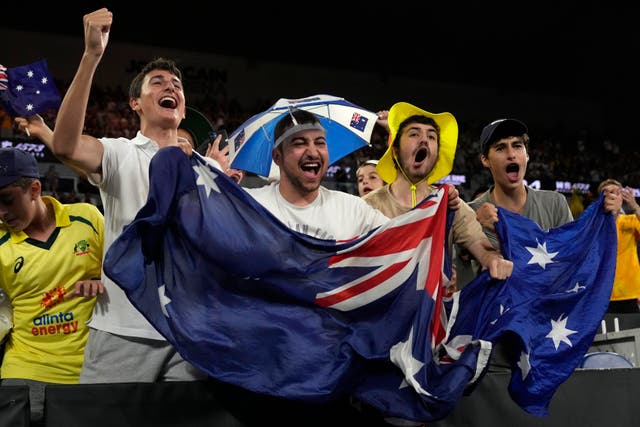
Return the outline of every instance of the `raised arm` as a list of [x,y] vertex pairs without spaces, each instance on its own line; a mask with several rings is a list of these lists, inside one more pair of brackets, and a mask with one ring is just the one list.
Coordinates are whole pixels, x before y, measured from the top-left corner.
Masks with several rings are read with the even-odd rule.
[[83,16],[85,41],[85,49],[75,76],[65,95],[59,110],[53,134],[52,145],[54,154],[63,162],[73,168],[79,169],[89,174],[99,174],[101,170],[103,147],[96,137],[82,134],[87,106],[94,74],[105,50],[108,41],[110,28],[112,23],[112,14],[106,7]]

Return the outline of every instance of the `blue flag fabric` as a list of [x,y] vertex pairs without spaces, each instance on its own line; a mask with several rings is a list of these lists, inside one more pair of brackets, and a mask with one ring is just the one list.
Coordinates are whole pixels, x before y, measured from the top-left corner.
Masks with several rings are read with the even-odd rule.
[[[356,396],[388,415],[414,419],[439,419],[451,411],[463,393],[470,378],[486,365],[487,352],[478,362],[480,346],[471,346],[457,362],[437,365],[432,350],[444,337],[441,284],[446,222],[446,186],[410,214],[394,220],[367,235],[345,242],[318,239],[290,230],[220,171],[211,168],[197,154],[190,160],[176,147],[161,149],[151,161],[149,201],[109,249],[104,262],[105,273],[124,289],[131,301],[186,359],[217,379],[260,393],[309,402],[324,402],[348,395]],[[411,386],[406,388],[405,371],[410,373]]]
[[51,109],[58,109],[61,103],[61,98],[59,93],[49,72],[46,60],[44,59],[28,65],[15,67],[6,69],[6,89],[0,92],[0,100],[8,114],[12,116],[21,116],[25,117],[41,113]]
[[457,295],[449,325],[451,341],[460,345],[472,337],[493,342],[501,337],[506,338],[513,355],[509,392],[513,400],[528,413],[540,416],[548,415],[548,406],[557,387],[565,381],[579,365],[590,346],[608,307],[615,273],[617,246],[617,232],[613,215],[604,213],[602,195],[597,202],[590,205],[577,220],[544,232],[534,221],[498,207],[499,222],[495,223],[504,256],[514,262],[513,275],[505,281],[492,282],[485,271]]
[[[184,358],[213,377],[256,392],[306,402],[323,402],[350,395],[378,409],[384,416],[424,422],[438,420],[450,413],[473,381],[478,380],[486,368],[491,347],[490,340],[513,328],[528,339],[536,330],[550,333],[549,318],[561,325],[567,318],[573,323],[575,306],[583,310],[580,334],[585,340],[568,346],[559,328],[548,342],[557,343],[562,374],[554,374],[558,368],[532,350],[543,346],[528,346],[531,363],[540,363],[534,375],[513,386],[515,399],[526,410],[547,403],[551,396],[536,394],[537,383],[552,394],[586,350],[583,344],[603,316],[604,292],[556,292],[547,297],[541,288],[549,284],[530,285],[530,278],[516,275],[506,282],[489,281],[485,273],[454,297],[447,312],[442,295],[447,268],[445,245],[447,225],[446,186],[407,213],[365,235],[349,241],[321,240],[290,230],[224,174],[208,165],[198,154],[189,159],[176,146],[162,149],[151,159],[149,199],[133,221],[108,249],[103,266],[106,274],[122,287],[132,302]],[[600,279],[604,289],[614,278],[607,275],[606,257],[593,254],[588,259],[597,261],[594,268],[559,273],[556,265],[544,262],[547,273],[553,271],[571,282],[574,274],[590,271],[590,277],[577,277],[581,287]],[[604,250],[605,215],[594,208],[588,216],[597,227],[589,233],[575,233],[588,248]],[[506,248],[520,262],[527,262],[522,244],[531,245],[531,236],[511,236]],[[496,323],[494,312],[502,295],[499,289],[510,289],[506,312]],[[501,214],[501,221],[511,231],[519,228],[522,217]],[[510,316],[523,303],[540,310],[537,315]],[[559,303],[580,295],[586,299],[601,297],[602,301]],[[541,296],[559,301],[535,304],[529,299]],[[604,240],[600,245],[587,244],[588,237]],[[551,309],[563,306],[562,316]],[[518,330],[518,323],[529,325]]]

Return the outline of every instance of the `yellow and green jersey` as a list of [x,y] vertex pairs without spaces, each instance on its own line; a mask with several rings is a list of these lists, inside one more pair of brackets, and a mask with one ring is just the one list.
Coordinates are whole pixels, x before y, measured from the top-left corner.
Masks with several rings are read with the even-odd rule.
[[76,281],[100,277],[103,252],[104,218],[96,206],[86,203],[62,204],[53,198],[43,195],[44,202],[54,207],[56,228],[46,242],[31,239],[23,232],[13,232],[0,228],[0,285],[5,291],[13,306],[13,329],[8,339],[0,372],[1,378],[22,378],[55,383],[77,383],[83,360],[84,348],[88,337],[89,329],[86,323],[90,318],[95,304],[95,298],[76,297],[64,298],[73,291]]

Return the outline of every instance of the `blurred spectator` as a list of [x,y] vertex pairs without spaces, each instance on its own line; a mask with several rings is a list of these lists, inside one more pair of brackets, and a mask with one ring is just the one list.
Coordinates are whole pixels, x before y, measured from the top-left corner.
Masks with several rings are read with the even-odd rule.
[[608,312],[613,313],[636,313],[640,312],[638,301],[640,297],[640,263],[638,257],[638,245],[640,241],[640,207],[636,201],[630,188],[623,188],[619,181],[612,179],[605,179],[598,187],[598,192],[605,195],[612,194],[621,194],[629,213],[625,214],[619,209],[615,214],[618,239],[615,277]]
[[574,189],[572,192],[572,195],[570,199],[569,206],[574,219],[576,219],[581,215],[585,208],[583,202],[583,197],[578,189]]
[[58,193],[59,185],[59,175],[54,164],[50,164],[45,176],[46,191],[53,195],[57,197]]
[[363,162],[356,171],[356,177],[358,188],[358,193],[361,197],[382,186],[386,183],[381,179],[376,170],[377,160],[370,159]]
[[11,118],[0,105],[0,137],[10,137],[14,134],[12,128],[13,126]]

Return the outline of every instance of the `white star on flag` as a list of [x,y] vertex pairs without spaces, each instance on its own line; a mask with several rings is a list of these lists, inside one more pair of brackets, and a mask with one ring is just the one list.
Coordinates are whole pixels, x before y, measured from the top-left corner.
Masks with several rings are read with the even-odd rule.
[[522,380],[526,378],[529,373],[531,369],[529,354],[522,351],[520,355],[520,358],[518,362],[517,361],[517,366],[520,368]]
[[551,320],[552,329],[544,338],[550,338],[553,340],[556,351],[557,350],[561,341],[572,347],[572,342],[568,338],[568,336],[577,333],[577,331],[571,330],[566,328],[568,317],[563,318],[562,314],[557,320]]
[[205,190],[208,197],[213,189],[215,191],[220,194],[220,190],[215,180],[218,176],[215,172],[210,174],[210,175],[206,173],[202,173],[201,168],[205,168],[208,166],[202,165],[196,165],[198,166],[193,166],[193,170],[197,173],[198,177],[196,181],[196,185],[204,185]]
[[509,308],[505,308],[503,304],[501,304],[500,303],[499,314],[498,318],[495,319],[490,322],[491,325],[495,324],[500,317],[501,316],[508,311],[509,311]]
[[430,396],[428,392],[421,387],[419,383],[415,380],[414,375],[422,369],[424,365],[424,363],[414,358],[412,352],[414,331],[412,327],[407,341],[399,342],[390,348],[390,357],[391,361],[405,372],[405,377],[400,386],[400,388],[408,387],[408,382],[418,392],[425,395]]
[[580,286],[580,282],[576,282],[575,286],[567,291],[569,293],[574,292],[576,293],[582,290],[586,289],[586,287],[581,285]]
[[546,241],[542,245],[538,242],[537,248],[529,247],[524,247],[532,254],[532,258],[529,260],[528,264],[533,264],[537,263],[544,269],[546,269],[546,264],[555,262],[551,260],[558,254],[558,252],[548,253],[546,246]]
[[158,288],[158,293],[163,314],[167,317],[169,317],[168,310],[167,312],[166,306],[170,303],[172,302],[170,298],[166,296],[165,291],[166,287],[167,286],[163,285],[159,287]]

